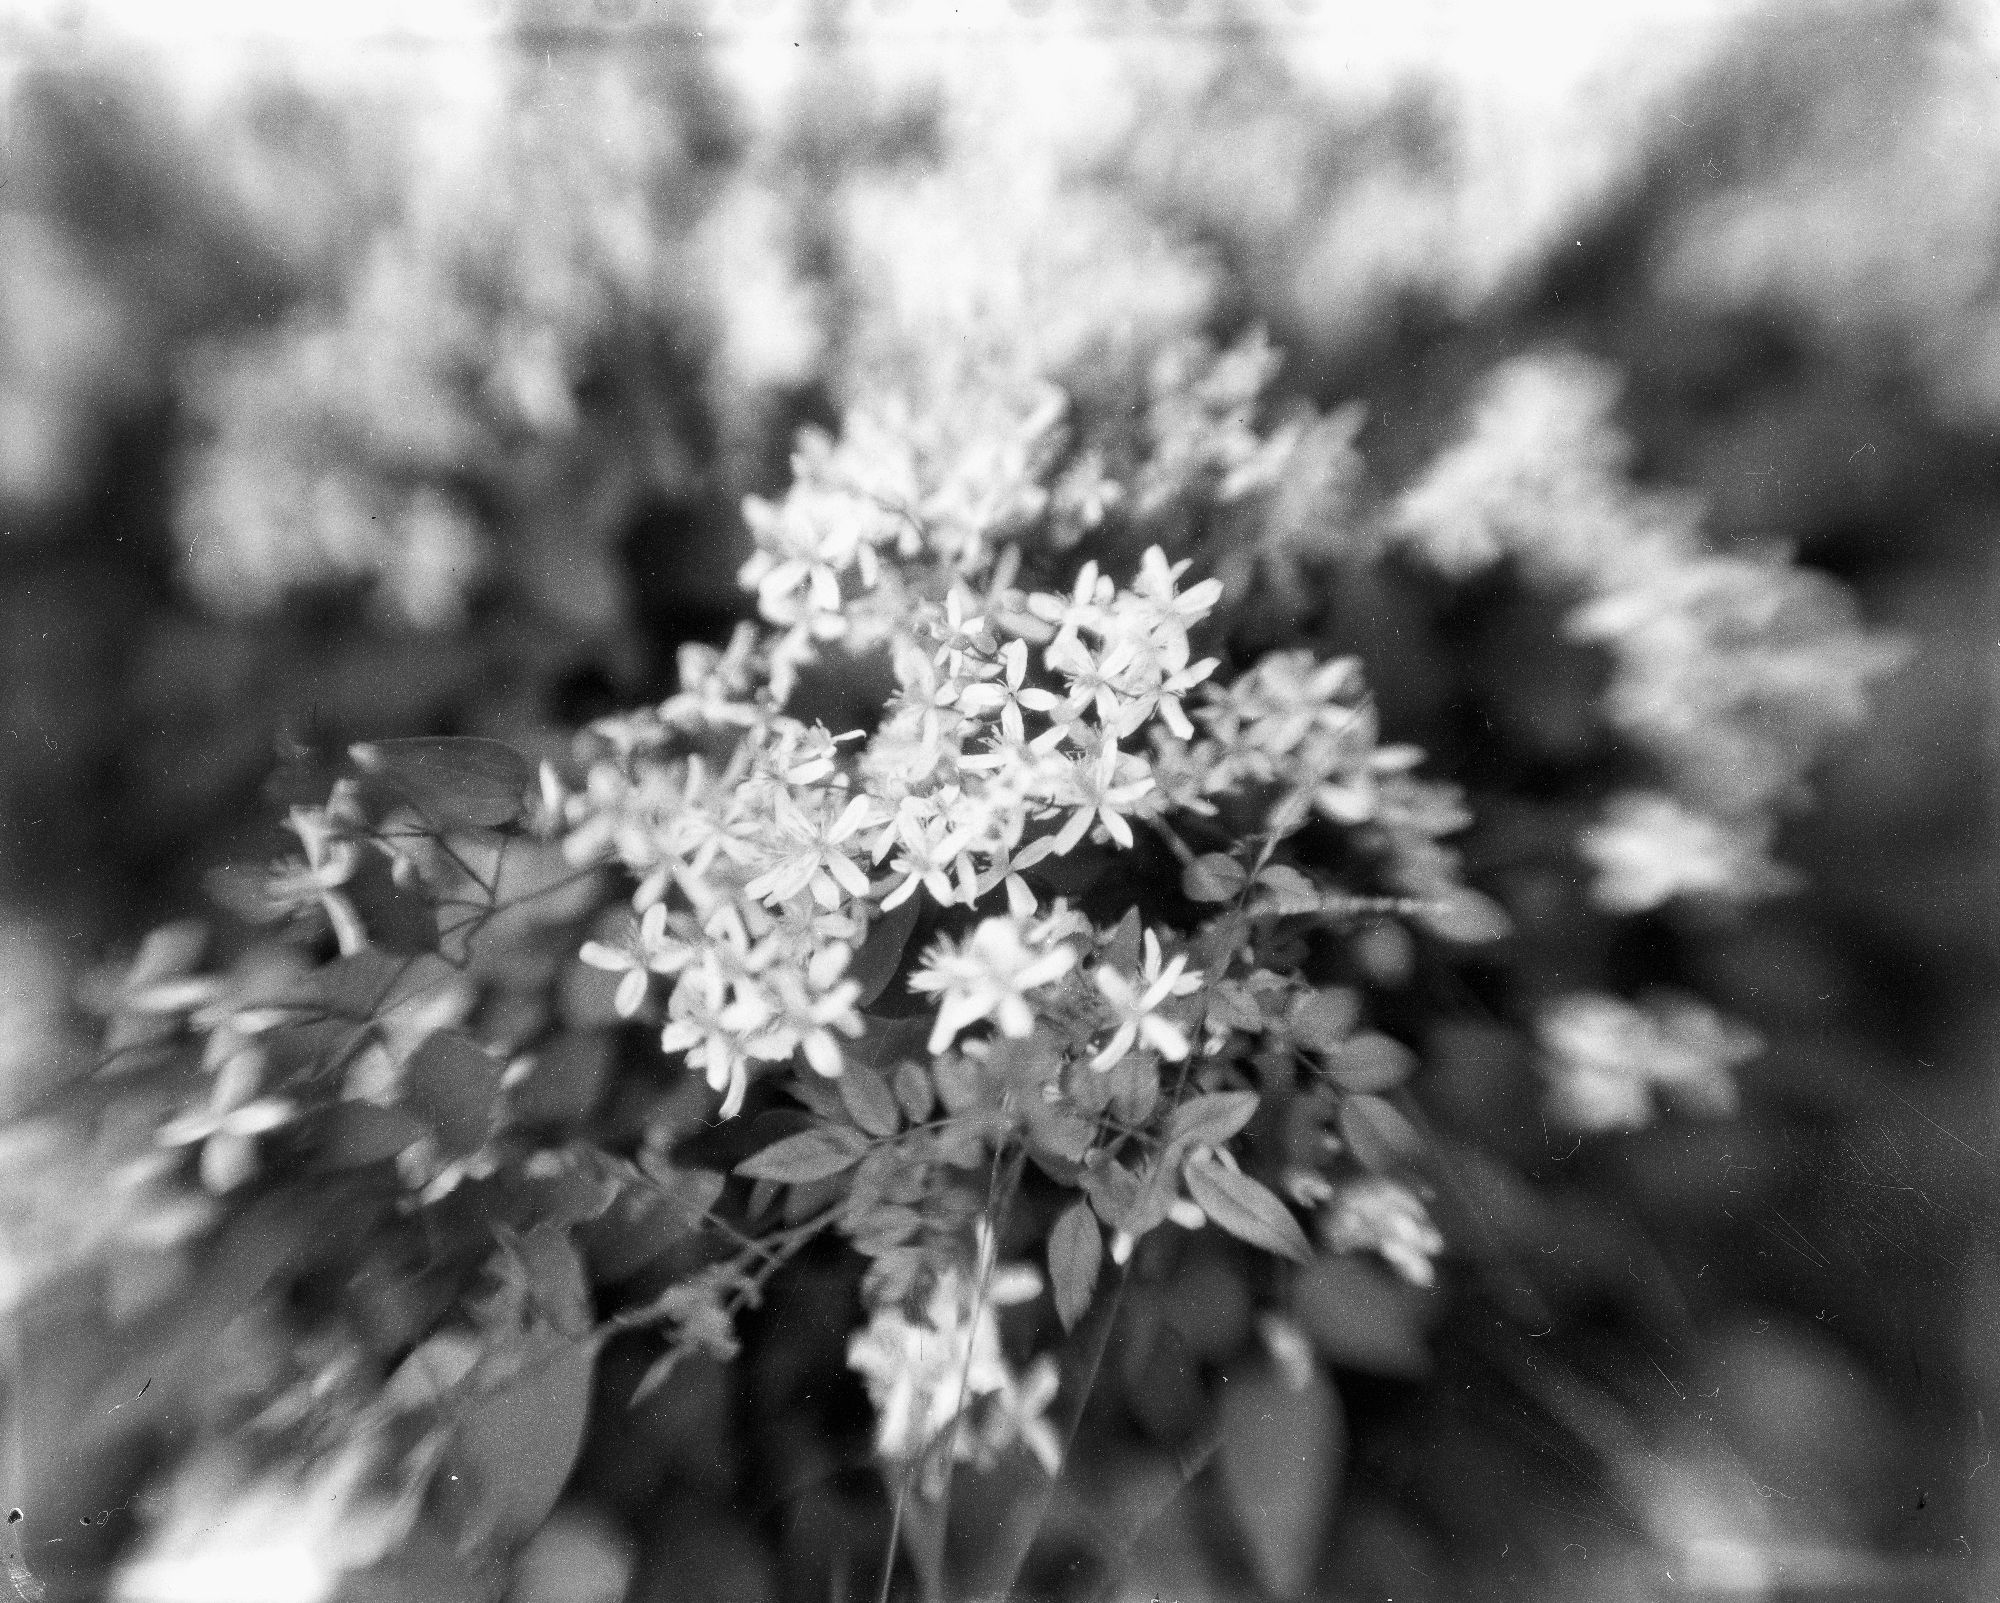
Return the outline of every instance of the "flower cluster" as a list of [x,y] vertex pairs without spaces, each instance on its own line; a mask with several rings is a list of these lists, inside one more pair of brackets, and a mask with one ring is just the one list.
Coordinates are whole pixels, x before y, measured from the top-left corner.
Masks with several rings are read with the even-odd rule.
[[1565,1124],[1586,1131],[1634,1129],[1651,1121],[1656,1092],[1691,1110],[1718,1113],[1734,1112],[1738,1094],[1730,1071],[1763,1050],[1758,1036],[1694,999],[1682,996],[1651,996],[1637,1005],[1604,995],[1578,994],[1563,998],[1542,1013],[1539,1024],[1551,1113]]
[[1376,1253],[1410,1284],[1427,1287],[1436,1283],[1435,1260],[1446,1245],[1422,1201],[1404,1183],[1372,1175],[1345,1186],[1323,1222],[1321,1235],[1330,1249],[1339,1252],[1367,1251]]
[[[1539,579],[1578,597],[1568,625],[1572,637],[1608,648],[1616,670],[1604,698],[1609,722],[1658,765],[1682,802],[1672,810],[1617,801],[1595,852],[1607,875],[1597,895],[1606,905],[1639,910],[1687,890],[1746,901],[1789,883],[1763,852],[1776,812],[1794,799],[1809,765],[1829,736],[1863,715],[1865,685],[1899,660],[1897,649],[1860,633],[1848,599],[1833,582],[1776,559],[1710,552],[1697,529],[1699,508],[1685,497],[1637,490],[1624,477],[1631,450],[1607,419],[1617,391],[1605,371],[1577,359],[1520,360],[1495,374],[1475,412],[1467,439],[1439,458],[1396,504],[1394,531],[1446,573],[1468,574],[1512,557]],[[1701,834],[1706,871],[1646,884],[1612,865],[1666,857]]]
[[[907,1465],[923,1459],[951,1431],[946,1451],[927,1465],[926,1489],[935,1495],[938,1478],[951,1459],[987,1464],[1018,1440],[1052,1476],[1060,1467],[1062,1448],[1045,1412],[1058,1390],[1055,1364],[1046,1354],[1018,1373],[1003,1352],[995,1309],[1036,1299],[1044,1290],[1041,1275],[1027,1266],[994,1267],[989,1263],[983,1276],[948,1270],[939,1277],[916,1319],[896,1305],[877,1309],[868,1325],[849,1340],[848,1362],[865,1380],[877,1414],[876,1449],[890,1464]],[[975,1429],[953,1428],[968,1413],[979,1416]],[[981,1232],[989,1258],[991,1237]]]
[[[655,980],[672,980],[663,1043],[705,1069],[729,1113],[741,1105],[751,1067],[801,1051],[822,1075],[841,1070],[840,1037],[859,1034],[857,983],[844,977],[871,924],[920,892],[940,907],[976,905],[1002,889],[1013,918],[1029,918],[1039,905],[1023,874],[1094,839],[1130,848],[1133,822],[1163,804],[1141,737],[1156,723],[1174,737],[1195,733],[1182,700],[1204,685],[1216,663],[1193,658],[1189,634],[1220,598],[1214,580],[1181,587],[1186,566],[1151,548],[1128,589],[1086,564],[1067,593],[1024,591],[1008,582],[1009,561],[984,577],[974,554],[989,525],[920,503],[926,532],[941,520],[955,531],[940,542],[917,536],[908,568],[891,568],[831,513],[821,480],[764,526],[798,536],[783,559],[767,547],[746,576],[784,633],[765,644],[746,632],[724,653],[686,653],[681,691],[657,710],[597,726],[598,758],[565,808],[570,856],[580,864],[613,854],[635,875],[637,923],[617,942],[592,942],[584,961],[619,974],[617,1005],[629,1017],[645,1006]],[[803,647],[842,636],[799,612],[820,606],[851,622],[867,608],[844,604],[840,584],[850,576],[900,599],[886,613],[897,687],[878,730],[837,739],[782,712]],[[1022,1035],[1030,1018],[1022,993],[1063,973],[1074,957],[1043,928],[1023,942],[1006,920],[990,920],[961,948],[943,947],[916,982],[942,999],[932,1050],[984,1017]],[[951,573],[940,599],[927,600],[903,588],[927,557]]]

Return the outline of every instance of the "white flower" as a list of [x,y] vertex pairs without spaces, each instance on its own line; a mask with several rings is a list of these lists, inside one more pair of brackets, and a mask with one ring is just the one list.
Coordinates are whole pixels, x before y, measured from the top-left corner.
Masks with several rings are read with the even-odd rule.
[[1348,1185],[1321,1230],[1327,1247],[1336,1252],[1369,1251],[1377,1253],[1410,1284],[1427,1287],[1436,1283],[1435,1257],[1443,1251],[1445,1243],[1420,1199],[1398,1181],[1373,1176]]
[[882,910],[891,910],[910,897],[920,885],[941,905],[950,905],[961,898],[961,887],[954,886],[951,876],[955,868],[964,880],[970,865],[965,855],[966,835],[940,815],[918,822],[908,816],[897,830],[904,847],[890,866],[905,877],[881,901]]
[[1545,1009],[1538,1022],[1544,1071],[1551,1081],[1550,1112],[1562,1122],[1576,1128],[1597,1131],[1637,1128],[1651,1122],[1655,1090],[1663,1090],[1679,1104],[1707,1113],[1727,1114],[1736,1108],[1736,1090],[1731,1070],[1762,1049],[1755,1034],[1690,998],[1653,997],[1639,1007],[1608,996],[1573,993]]
[[1140,1041],[1172,1062],[1187,1057],[1190,1043],[1180,1026],[1156,1011],[1171,997],[1187,995],[1199,990],[1204,978],[1200,971],[1186,972],[1187,955],[1179,954],[1165,963],[1157,933],[1149,928],[1144,935],[1144,962],[1136,983],[1108,964],[1100,964],[1093,975],[1098,988],[1117,1019],[1112,1038],[1092,1060],[1094,1070],[1109,1070]]
[[1066,854],[1082,841],[1094,822],[1101,825],[1114,842],[1128,850],[1134,843],[1133,833],[1123,814],[1153,789],[1153,781],[1143,759],[1121,753],[1114,739],[1106,737],[1093,761],[1073,763],[1061,804],[1074,810],[1057,835],[1054,850],[1058,855]]
[[1060,1445],[1044,1414],[1058,1387],[1054,1364],[1044,1357],[1017,1378],[1002,1352],[995,1308],[1039,1297],[1043,1286],[1039,1273],[1025,1266],[994,1267],[990,1262],[990,1235],[981,1230],[985,1274],[968,1277],[949,1269],[939,1277],[918,1320],[896,1307],[876,1309],[867,1327],[849,1339],[847,1363],[862,1375],[877,1413],[876,1448],[891,1463],[916,1459],[971,1408],[984,1402],[986,1419],[976,1435],[957,1433],[951,1443],[953,1457],[983,1460],[1019,1439],[1053,1475],[1060,1464]]
[[869,888],[868,875],[842,846],[879,821],[878,805],[867,795],[853,796],[835,816],[830,809],[838,794],[822,793],[812,814],[781,793],[776,800],[776,826],[784,840],[777,863],[743,887],[745,896],[772,903],[782,903],[809,889],[815,901],[827,909],[838,908],[844,896],[865,897]]
[[1602,821],[1580,834],[1579,850],[1600,872],[1590,894],[1598,905],[1614,913],[1641,913],[1684,895],[1713,896],[1742,901],[1786,888],[1791,878],[1766,856],[1771,830],[1768,818],[1749,824],[1729,821],[1691,810],[1670,795],[1645,793],[1616,796],[1607,807]]
[[1009,916],[984,919],[961,949],[945,939],[926,954],[922,968],[908,981],[912,989],[941,996],[940,1010],[927,1047],[933,1054],[947,1049],[961,1030],[988,1017],[995,1018],[1003,1034],[1022,1038],[1033,1032],[1035,1016],[1026,993],[1063,977],[1077,962],[1074,949],[1060,944],[1038,953],[1027,945],[1017,922]]
[[982,1435],[982,1445],[988,1455],[1000,1452],[1017,1440],[1029,1450],[1051,1478],[1060,1471],[1063,1450],[1055,1428],[1044,1415],[1059,1391],[1059,1374],[1054,1360],[1045,1354],[1034,1361],[1018,1381],[1012,1378],[993,1394]]
[[219,1072],[207,1109],[182,1114],[160,1128],[156,1140],[165,1148],[200,1145],[199,1168],[205,1187],[218,1193],[234,1189],[256,1173],[256,1139],[294,1119],[295,1109],[287,1099],[254,1095],[267,1062],[263,1050],[252,1047],[233,1056]]
[[644,1004],[652,974],[674,974],[683,969],[694,956],[693,948],[666,935],[667,909],[657,902],[648,908],[626,944],[615,946],[593,940],[585,943],[578,955],[589,966],[621,975],[613,1004],[620,1017],[631,1018]]

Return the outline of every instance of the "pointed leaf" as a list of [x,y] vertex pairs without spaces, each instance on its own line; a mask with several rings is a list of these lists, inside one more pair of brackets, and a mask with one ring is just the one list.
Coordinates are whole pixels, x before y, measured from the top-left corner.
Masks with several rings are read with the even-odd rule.
[[1259,1578],[1270,1594],[1282,1600],[1302,1596],[1309,1588],[1334,1510],[1345,1451],[1345,1424],[1338,1394],[1324,1376],[1315,1373],[1303,1389],[1294,1390],[1269,1368],[1225,1373],[1219,1400],[1219,1464],[1222,1481]]
[[1143,929],[1137,907],[1129,909],[1111,933],[1103,949],[1103,961],[1125,974],[1135,974],[1139,968]]
[[1405,1115],[1391,1103],[1371,1093],[1346,1097],[1339,1112],[1340,1133],[1357,1160],[1373,1171],[1391,1170],[1415,1157],[1422,1150],[1422,1137]]
[[1182,890],[1190,900],[1201,903],[1219,903],[1234,900],[1248,882],[1247,872],[1233,857],[1219,853],[1200,856],[1183,870]]
[[860,947],[847,968],[846,978],[861,986],[855,1006],[865,1008],[878,999],[896,973],[920,912],[923,897],[911,897],[896,908],[874,916]]
[[1053,1296],[1058,1315],[1065,1329],[1072,1329],[1089,1307],[1101,1267],[1103,1249],[1099,1225],[1088,1203],[1079,1199],[1059,1216],[1049,1236],[1047,1252]]
[[809,1072],[794,1075],[787,1085],[791,1093],[822,1119],[831,1123],[844,1123],[848,1117],[846,1104],[839,1084]]
[[469,1036],[457,1030],[438,1030],[426,1038],[403,1068],[403,1103],[433,1127],[441,1151],[448,1157],[459,1157],[477,1150],[492,1134],[498,1122],[505,1067]]
[[1254,1092],[1219,1092],[1196,1096],[1176,1108],[1168,1127],[1167,1136],[1170,1143],[1179,1142],[1191,1147],[1223,1145],[1246,1126],[1256,1114],[1260,1098]]
[[1437,1294],[1409,1285],[1378,1265],[1352,1255],[1320,1258],[1297,1277],[1292,1289],[1292,1315],[1330,1364],[1383,1376],[1417,1380],[1429,1373],[1431,1365],[1426,1339],[1426,1311],[1435,1304]]
[[754,1179],[777,1181],[792,1185],[802,1185],[836,1175],[855,1165],[868,1151],[868,1142],[860,1133],[847,1127],[829,1126],[800,1133],[772,1144],[738,1165],[735,1172]]
[[850,1062],[837,1082],[840,1098],[847,1112],[861,1129],[876,1137],[886,1137],[896,1134],[901,1122],[899,1105],[888,1084],[877,1070],[864,1062]]
[[894,1074],[893,1086],[897,1100],[913,1124],[927,1121],[935,1107],[935,1094],[929,1077],[921,1065],[910,1060],[897,1065]]
[[1257,877],[1257,892],[1252,904],[1254,910],[1281,916],[1319,911],[1326,898],[1311,879],[1299,870],[1283,864],[1274,864],[1266,867]]
[[1142,1186],[1138,1176],[1114,1159],[1107,1159],[1083,1171],[1080,1182],[1098,1216],[1113,1229],[1120,1228],[1139,1198]]
[[375,852],[364,856],[342,889],[359,918],[369,946],[400,954],[432,952],[437,949],[439,934],[436,909],[420,884],[397,885],[388,861]]
[[348,752],[355,765],[445,828],[500,828],[518,819],[535,776],[527,758],[499,741],[471,737],[402,739],[356,745]]
[[1216,1160],[1197,1157],[1187,1163],[1183,1172],[1190,1196],[1219,1228],[1257,1247],[1302,1262],[1309,1261],[1313,1252],[1302,1230],[1286,1205],[1262,1184]]

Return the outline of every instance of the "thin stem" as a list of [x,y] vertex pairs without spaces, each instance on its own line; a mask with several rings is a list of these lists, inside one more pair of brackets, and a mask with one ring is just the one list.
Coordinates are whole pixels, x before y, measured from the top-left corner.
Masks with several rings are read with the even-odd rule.
[[899,1479],[896,1496],[892,1506],[892,1517],[877,1603],[888,1603],[895,1567],[905,1504],[918,1460],[913,1459]]
[[1003,1146],[995,1151],[985,1210],[982,1216],[988,1231],[986,1248],[980,1255],[965,1356],[961,1365],[938,1505],[938,1525],[941,1533],[947,1529],[958,1448],[965,1426],[965,1406],[980,1319],[984,1316],[992,1273],[997,1263],[1000,1227],[1018,1184],[1026,1157],[1025,1147],[1015,1149],[1006,1165],[1007,1177],[1004,1187],[1001,1182],[1002,1161],[1007,1149]]

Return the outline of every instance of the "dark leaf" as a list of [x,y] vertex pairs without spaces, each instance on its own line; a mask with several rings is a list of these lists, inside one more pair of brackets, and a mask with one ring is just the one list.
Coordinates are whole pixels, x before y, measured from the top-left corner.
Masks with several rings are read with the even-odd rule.
[[1298,1598],[1308,1590],[1334,1509],[1345,1451],[1345,1425],[1338,1394],[1324,1377],[1316,1373],[1304,1388],[1295,1390],[1268,1367],[1224,1374],[1219,1400],[1219,1465],[1224,1486],[1258,1576],[1267,1592],[1278,1598]]
[[552,1333],[530,1339],[519,1375],[499,1390],[468,1406],[462,1413],[450,1462],[468,1475],[478,1502],[480,1527],[503,1543],[519,1542],[543,1522],[568,1479],[583,1438],[592,1388],[594,1346]]
[[865,1062],[854,1061],[847,1064],[837,1083],[841,1101],[854,1122],[870,1135],[886,1137],[896,1134],[901,1122],[900,1111],[895,1095],[881,1074]]
[[1049,1238],[1047,1251],[1054,1302],[1064,1329],[1073,1328],[1089,1307],[1101,1266],[1102,1246],[1099,1224],[1088,1203],[1079,1199],[1057,1218]]
[[767,1179],[799,1186],[836,1175],[856,1164],[868,1151],[868,1141],[856,1131],[845,1127],[829,1126],[803,1132],[772,1144],[738,1165],[736,1172],[754,1179]]
[[578,1339],[589,1332],[589,1289],[581,1260],[565,1229],[544,1222],[521,1236],[510,1232],[502,1238],[504,1248],[520,1267],[532,1305],[541,1318],[556,1331]]
[[446,1158],[472,1153],[485,1143],[497,1125],[505,1067],[470,1037],[456,1030],[439,1030],[427,1037],[411,1056],[403,1068],[403,1102],[430,1125]]
[[1331,1365],[1384,1376],[1416,1380],[1429,1373],[1430,1361],[1425,1340],[1425,1312],[1435,1295],[1401,1281],[1379,1265],[1358,1257],[1339,1256],[1320,1258],[1299,1275],[1292,1286],[1293,1316]]
[[1103,949],[1103,960],[1119,971],[1128,975],[1138,972],[1142,940],[1142,927],[1137,907],[1129,909],[1114,928]]
[[1195,1157],[1186,1164],[1184,1173],[1189,1195],[1219,1228],[1257,1247],[1302,1262],[1310,1260],[1313,1250],[1286,1204],[1262,1184],[1215,1159]]
[[527,759],[499,741],[470,737],[404,739],[360,744],[350,748],[350,759],[367,775],[391,789],[440,826],[452,829],[502,828],[519,818],[535,775]]
[[1219,903],[1234,900],[1248,882],[1247,872],[1234,858],[1224,854],[1217,853],[1200,856],[1183,870],[1182,890],[1190,900],[1201,903]]
[[377,853],[365,854],[350,878],[341,888],[357,912],[369,945],[390,952],[406,954],[435,951],[438,944],[438,920],[430,898],[419,884],[398,885],[388,861]]
[[566,1030],[537,1047],[527,1076],[509,1088],[509,1106],[512,1122],[526,1126],[572,1123],[587,1118],[597,1104],[611,1071],[611,1040],[605,1034]]
[[319,1163],[330,1168],[355,1168],[391,1159],[426,1134],[426,1125],[409,1111],[358,1101],[343,1102],[331,1110],[319,1150]]
[[904,950],[915,927],[923,897],[911,897],[896,908],[875,918],[848,968],[846,978],[861,986],[855,1006],[865,1009],[880,996],[898,971]]
[[1194,1147],[1223,1145],[1246,1126],[1256,1114],[1260,1099],[1254,1092],[1216,1092],[1196,1096],[1176,1108],[1167,1128],[1168,1141]]

